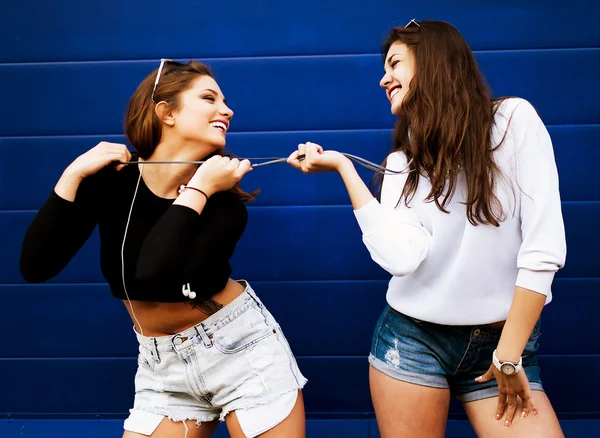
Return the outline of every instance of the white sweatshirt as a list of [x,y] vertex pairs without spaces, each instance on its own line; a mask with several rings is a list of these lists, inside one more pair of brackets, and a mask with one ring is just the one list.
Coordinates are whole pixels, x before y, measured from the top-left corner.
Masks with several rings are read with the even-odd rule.
[[[490,323],[507,319],[516,285],[547,296],[546,303],[551,301],[551,285],[555,272],[565,265],[566,247],[557,172],[551,140],[545,127],[533,107],[524,99],[510,98],[501,103],[496,115],[492,143],[497,146],[506,131],[506,137],[494,156],[502,175],[496,182],[496,194],[502,203],[505,218],[497,228],[491,225],[471,225],[466,216],[466,187],[463,174],[458,174],[456,191],[446,208],[449,214],[440,211],[433,202],[424,201],[431,189],[430,180],[420,175],[417,192],[407,208],[404,201],[397,204],[408,174],[384,176],[380,204],[375,199],[355,212],[366,245],[374,261],[393,275],[388,285],[387,302],[396,310],[417,319],[445,325],[470,325]],[[403,152],[394,152],[388,156],[387,167],[396,170],[407,168],[407,160]]]

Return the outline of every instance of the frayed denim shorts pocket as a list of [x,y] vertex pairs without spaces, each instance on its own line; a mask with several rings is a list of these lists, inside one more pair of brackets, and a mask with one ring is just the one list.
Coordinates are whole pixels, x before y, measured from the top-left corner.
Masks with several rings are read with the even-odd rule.
[[233,354],[241,352],[276,333],[276,328],[268,324],[265,316],[257,306],[253,303],[226,324],[220,327],[213,332],[209,334],[213,343],[218,350],[225,354]]

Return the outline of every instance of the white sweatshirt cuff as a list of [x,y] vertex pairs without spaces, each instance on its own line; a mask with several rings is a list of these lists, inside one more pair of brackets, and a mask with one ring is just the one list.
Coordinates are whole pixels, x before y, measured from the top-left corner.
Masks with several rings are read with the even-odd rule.
[[555,271],[533,271],[521,268],[518,272],[516,286],[524,288],[547,296],[550,292],[552,283],[555,275]]

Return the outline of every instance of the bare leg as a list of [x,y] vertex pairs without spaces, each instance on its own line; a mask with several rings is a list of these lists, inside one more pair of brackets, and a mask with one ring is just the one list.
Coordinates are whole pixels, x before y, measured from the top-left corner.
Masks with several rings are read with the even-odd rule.
[[[539,414],[536,416],[531,413],[525,418],[521,419],[519,415],[515,415],[514,420],[510,427],[505,427],[503,419],[497,421],[495,417],[498,397],[494,397],[467,403],[464,404],[464,408],[475,431],[480,438],[512,437],[535,438],[560,438],[565,437],[563,433],[555,413],[547,396],[543,391],[532,391],[534,400]],[[520,413],[520,400],[516,412]]]
[[[150,437],[155,438],[209,438],[217,427],[218,425],[218,421],[203,423],[198,427],[195,420],[187,420],[186,423],[188,430],[186,436],[186,430],[183,422],[174,422],[165,417]],[[148,436],[128,431],[125,431],[123,438],[146,438]]]
[[[301,390],[299,392],[296,403],[290,414],[281,423],[259,436],[261,438],[305,438],[305,415],[303,399]],[[225,419],[231,438],[246,438],[243,432],[240,425],[235,411],[228,414]]]
[[371,366],[370,371],[370,384],[371,394],[381,438],[444,438],[450,400],[450,393],[448,389],[433,388],[400,381],[385,374]]

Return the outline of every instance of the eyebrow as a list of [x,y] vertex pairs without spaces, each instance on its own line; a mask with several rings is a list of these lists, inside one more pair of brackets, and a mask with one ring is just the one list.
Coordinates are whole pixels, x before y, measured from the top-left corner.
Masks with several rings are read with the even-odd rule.
[[401,53],[395,52],[397,53],[394,53],[388,57],[387,62],[389,65],[393,57],[400,54]]
[[[202,92],[207,91],[211,92],[217,96],[219,96],[219,93],[216,91],[212,89],[208,88],[203,90],[202,91]],[[227,101],[223,95],[223,101],[226,105],[227,103]]]

